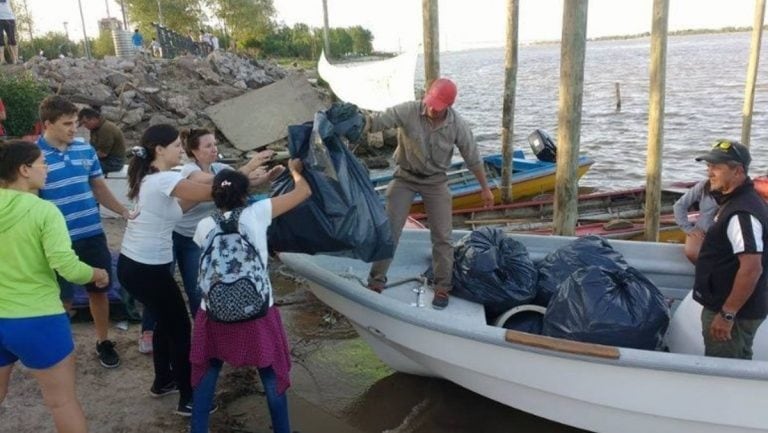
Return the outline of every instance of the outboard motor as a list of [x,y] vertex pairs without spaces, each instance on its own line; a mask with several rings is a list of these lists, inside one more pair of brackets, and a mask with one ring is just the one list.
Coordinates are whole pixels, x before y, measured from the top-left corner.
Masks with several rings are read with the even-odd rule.
[[529,135],[528,139],[532,152],[534,153],[538,160],[546,162],[555,162],[557,150],[554,142],[550,136],[544,131],[540,129],[537,129]]

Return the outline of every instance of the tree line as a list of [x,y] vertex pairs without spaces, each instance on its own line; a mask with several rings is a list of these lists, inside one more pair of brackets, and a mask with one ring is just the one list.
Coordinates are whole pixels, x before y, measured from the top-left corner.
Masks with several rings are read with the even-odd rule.
[[[160,23],[167,28],[196,39],[201,31],[207,31],[217,36],[222,47],[244,51],[257,56],[287,57],[310,60],[318,59],[323,46],[323,28],[314,28],[304,24],[296,24],[291,27],[276,21],[276,13],[272,0],[123,0],[129,21],[136,24],[136,26],[149,42],[155,33],[154,23]],[[19,46],[22,57],[28,59],[42,51],[45,57],[51,58],[70,53],[74,56],[84,55],[83,46],[69,42],[63,32],[51,32],[33,37],[35,24],[25,0],[16,0],[12,5],[16,14],[17,30],[21,37]],[[343,28],[331,28],[329,34],[331,54],[335,57],[368,55],[372,53],[373,34],[361,26]],[[92,53],[96,58],[114,54],[110,33],[106,32],[89,41]]]

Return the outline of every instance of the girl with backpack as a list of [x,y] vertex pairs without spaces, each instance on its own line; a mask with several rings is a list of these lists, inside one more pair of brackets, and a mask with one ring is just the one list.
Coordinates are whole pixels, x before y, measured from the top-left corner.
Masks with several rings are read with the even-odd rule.
[[160,397],[176,392],[180,394],[176,414],[187,416],[191,415],[192,397],[189,362],[191,325],[184,301],[171,271],[172,253],[172,231],[184,212],[197,202],[212,200],[210,186],[182,178],[181,174],[171,169],[180,163],[183,151],[179,131],[171,125],[160,124],[149,127],[143,134],[139,145],[132,149],[133,156],[128,167],[129,198],[137,203],[137,216],[127,222],[117,266],[118,280],[125,289],[148,309],[156,321],[152,343],[155,378],[149,392],[152,397]]
[[[217,213],[200,221],[193,240],[203,249],[199,282],[204,295],[194,322],[191,357],[194,400],[191,423],[191,433],[208,432],[208,409],[212,403],[217,380],[224,361],[235,367],[250,366],[257,367],[266,395],[274,432],[279,433],[291,433],[285,392],[289,386],[290,356],[287,339],[278,310],[273,304],[271,285],[267,271],[267,229],[273,219],[299,205],[311,195],[310,187],[301,174],[303,167],[300,160],[292,159],[287,163],[296,188],[283,195],[248,205],[248,178],[240,172],[228,170],[217,173],[213,180],[212,193]],[[235,297],[224,299],[234,291],[239,292]]]

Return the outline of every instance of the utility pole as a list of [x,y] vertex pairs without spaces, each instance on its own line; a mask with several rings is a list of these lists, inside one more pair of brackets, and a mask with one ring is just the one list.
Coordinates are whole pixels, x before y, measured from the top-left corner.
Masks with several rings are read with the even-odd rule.
[[84,45],[86,58],[90,60],[91,56],[89,44],[86,29],[81,0],[78,0],[78,4],[81,18],[81,22],[83,30],[83,43]]
[[505,80],[502,110],[502,175],[501,198],[503,203],[510,203],[513,197],[511,183],[511,178],[513,170],[513,155],[514,117],[518,60],[518,37],[520,0],[507,0],[506,31],[505,70]]
[[429,89],[433,81],[440,77],[439,39],[439,25],[438,0],[422,0],[423,37],[424,55],[425,81],[425,91]]
[[646,170],[646,188],[644,240],[651,242],[659,242],[659,225],[661,206],[661,191],[664,117],[665,109],[666,66],[669,10],[670,0],[654,0],[653,4],[651,36],[650,41],[650,72],[648,136]]
[[157,0],[158,12],[158,21],[161,26],[165,25],[164,24],[162,10],[161,4],[161,0]]
[[126,16],[125,11],[124,0],[120,0],[121,9],[122,13],[123,27],[124,30],[128,30]]
[[70,39],[70,38],[68,30],[68,22],[66,21],[64,21],[63,24],[65,32],[65,34],[68,42]]
[[109,6],[108,4],[109,0],[105,0],[106,13],[107,17],[107,18],[111,18],[110,13]]
[[323,8],[324,26],[323,30],[324,48],[326,60],[331,57],[329,34],[329,20],[328,13],[327,0],[322,0]]

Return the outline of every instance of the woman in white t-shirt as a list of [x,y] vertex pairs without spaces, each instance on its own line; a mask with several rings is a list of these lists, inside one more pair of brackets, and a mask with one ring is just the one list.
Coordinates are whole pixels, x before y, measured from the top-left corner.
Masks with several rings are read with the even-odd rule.
[[[215,209],[213,202],[208,201],[195,204],[185,211],[181,219],[175,226],[172,234],[174,259],[179,268],[192,317],[196,314],[200,300],[200,295],[197,282],[200,254],[200,248],[193,241],[195,230],[200,220],[212,214]],[[214,175],[222,170],[233,169],[229,165],[217,162],[218,152],[215,136],[212,132],[204,128],[181,131],[180,135],[186,154],[192,161],[184,165],[181,170],[182,178],[205,184],[211,185]],[[257,153],[247,164],[238,169],[248,177],[251,186],[260,186],[272,180],[285,170],[283,166],[277,166],[268,172],[261,166],[274,155],[274,151],[268,150]]]
[[128,197],[137,204],[138,217],[128,221],[117,266],[118,279],[123,287],[149,310],[157,321],[153,338],[154,381],[149,392],[153,396],[158,397],[179,391],[180,397],[176,413],[187,417],[191,412],[192,389],[190,383],[190,369],[189,356],[191,328],[188,313],[179,289],[171,273],[172,253],[172,231],[185,209],[197,202],[211,200],[211,186],[184,179],[170,168],[179,165],[183,151],[177,128],[166,124],[150,126],[141,137],[141,145],[131,149],[134,156],[129,163],[128,176],[129,190]]
[[[178,265],[191,316],[195,317],[200,301],[200,294],[197,283],[200,254],[200,249],[194,242],[192,238],[199,221],[213,212],[216,206],[211,202],[191,203],[174,228],[172,236],[173,244],[173,261]],[[222,170],[233,169],[230,165],[217,162],[218,154],[216,139],[213,132],[204,128],[195,128],[188,130],[181,130],[180,136],[185,153],[192,161],[184,165],[181,170],[182,178],[210,185],[214,175]],[[249,162],[239,168],[239,171],[247,175],[252,186],[259,186],[272,180],[284,171],[284,166],[278,166],[268,171],[261,166],[274,155],[274,151],[267,150],[255,154]],[[142,334],[139,340],[139,352],[150,353],[152,348],[154,320],[146,309],[142,319]]]
[[[208,409],[212,403],[217,379],[224,361],[235,367],[250,366],[257,368],[265,391],[274,433],[291,433],[285,392],[289,385],[290,352],[278,309],[272,304],[273,296],[269,293],[270,305],[264,317],[235,323],[223,323],[212,320],[207,316],[205,295],[195,319],[191,356],[194,391],[194,402],[190,433],[204,433],[208,431]],[[213,182],[213,198],[218,210],[229,223],[237,223],[238,230],[245,234],[256,250],[254,266],[259,269],[263,280],[269,281],[267,270],[267,229],[274,218],[296,207],[311,195],[310,187],[301,174],[302,166],[300,160],[289,160],[289,166],[295,185],[293,190],[283,195],[247,205],[248,193],[248,181],[242,174],[232,171],[223,171],[216,175]],[[198,245],[203,246],[216,224],[211,216],[199,222],[194,238]],[[268,289],[271,293],[271,284],[267,284]]]

